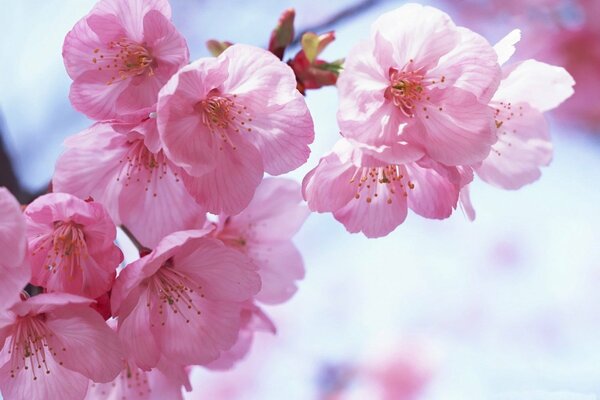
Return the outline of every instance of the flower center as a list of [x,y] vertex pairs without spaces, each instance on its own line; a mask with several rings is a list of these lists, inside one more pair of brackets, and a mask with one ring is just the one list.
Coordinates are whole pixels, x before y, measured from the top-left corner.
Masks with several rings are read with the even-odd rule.
[[[56,350],[51,347],[48,341],[52,334],[46,326],[43,314],[32,317],[30,316],[20,318],[14,327],[14,333],[11,337],[8,353],[10,354],[11,370],[10,369],[11,378],[13,378],[22,370],[30,370],[33,376],[33,380],[37,380],[39,373],[51,374],[46,361],[48,357],[57,355]],[[62,365],[62,361],[58,364]]]
[[415,110],[418,103],[422,100],[425,88],[424,75],[419,70],[411,71],[401,71],[394,68],[390,68],[389,73],[390,84],[384,94],[385,98],[392,101],[394,105],[398,107],[405,116],[412,118]]
[[82,270],[82,261],[89,256],[82,225],[69,221],[54,221],[54,230],[37,243],[31,253],[34,255],[42,251],[47,252],[46,268],[54,273],[61,269],[69,275],[70,279],[74,277],[76,273]]
[[230,133],[238,134],[244,132],[251,132],[252,128],[248,125],[254,120],[248,111],[247,106],[243,106],[236,103],[237,95],[235,94],[229,96],[221,94],[217,89],[213,89],[208,94],[206,98],[195,104],[194,110],[200,114],[202,122],[209,130],[212,134],[218,134],[225,143],[231,143]]
[[[149,191],[152,183],[156,180],[160,180],[167,176],[169,171],[167,159],[162,150],[157,153],[152,153],[145,145],[143,139],[139,139],[129,142],[130,147],[124,159],[120,160],[122,166],[116,180],[123,183],[126,188],[133,183],[142,182],[144,185],[144,190]],[[177,172],[173,172],[176,182],[180,181]],[[157,192],[154,192],[152,196],[157,197]]]
[[383,167],[368,167],[358,168],[349,183],[352,185],[356,184],[356,190],[355,199],[365,198],[367,203],[372,203],[385,194],[385,200],[387,204],[391,204],[394,195],[402,195],[404,198],[408,196],[407,188],[411,190],[416,186],[406,177],[407,173],[406,168],[400,165],[390,165]]
[[127,38],[123,38],[119,40],[109,42],[104,52],[97,48],[93,51],[92,62],[98,66],[98,70],[113,71],[114,73],[107,82],[107,85],[111,85],[116,80],[124,80],[128,78],[141,75],[145,73],[149,76],[153,76],[156,63],[149,50],[146,47]]
[[202,286],[198,285],[186,276],[173,268],[171,258],[149,279],[148,292],[147,307],[151,307],[154,302],[158,300],[158,313],[162,318],[161,325],[165,325],[166,315],[165,311],[171,310],[173,314],[181,316],[188,324],[193,315],[200,316],[201,312],[197,307],[192,296],[198,290],[200,297],[205,297],[202,293]]

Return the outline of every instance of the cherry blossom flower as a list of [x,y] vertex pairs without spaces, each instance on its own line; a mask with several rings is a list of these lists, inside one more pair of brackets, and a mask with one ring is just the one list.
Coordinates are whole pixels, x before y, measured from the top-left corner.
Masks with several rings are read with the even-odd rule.
[[[506,189],[517,189],[538,179],[541,174],[540,167],[548,165],[552,158],[552,145],[547,122],[542,114],[556,107],[573,94],[574,80],[564,68],[550,65],[534,60],[527,60],[522,62],[502,67],[503,77],[501,83],[489,105],[495,110],[494,119],[498,140],[492,147],[492,152],[475,170],[478,176],[488,183]],[[495,46],[501,62],[508,60],[514,51],[514,44],[519,40],[519,31],[514,31]]]
[[264,171],[276,175],[291,171],[305,162],[310,152],[308,144],[312,143],[314,135],[312,120],[304,99],[296,89],[296,81],[292,70],[270,52],[249,46],[236,44],[228,48],[217,58],[203,58],[181,69],[160,91],[157,115],[159,133],[166,156],[196,179],[186,184],[199,203],[212,213],[237,214],[249,203],[262,177]]
[[185,40],[177,31],[170,21],[171,13],[169,2],[165,0],[100,0],[88,15],[79,21],[66,36],[63,48],[63,57],[68,74],[73,80],[69,97],[74,107],[79,111],[96,120],[112,119],[140,111],[156,103],[158,91],[179,68],[188,63],[189,54]]
[[246,254],[258,268],[262,283],[261,291],[255,297],[258,301],[269,304],[277,304],[288,300],[297,290],[295,281],[304,278],[304,268],[301,254],[291,240],[309,215],[309,210],[303,202],[300,185],[292,180],[280,178],[266,178],[261,183],[248,207],[235,216],[220,215],[218,227],[212,234],[228,246]]
[[107,292],[111,287],[116,274],[116,269],[123,259],[123,254],[114,243],[116,236],[116,228],[103,206],[95,201],[87,202],[69,194],[61,193],[51,193],[37,198],[25,210],[26,230],[31,254],[32,272],[32,284],[45,287],[49,292],[65,292],[95,298]]
[[173,232],[202,226],[205,218],[204,212],[185,188],[182,177],[187,173],[170,161],[161,149],[156,130],[156,118],[149,118],[140,123],[122,124],[97,123],[81,133],[66,139],[67,150],[58,160],[53,180],[54,190],[70,193],[82,198],[92,197],[106,206],[108,211],[116,223],[125,225],[142,245],[152,248],[165,236]]
[[26,285],[30,278],[31,272],[27,256],[27,242],[25,234],[25,222],[18,202],[6,188],[0,186],[0,253],[2,256],[0,259],[0,313],[8,307],[19,300],[19,294]]
[[445,166],[425,157],[415,161],[410,157],[405,160],[391,161],[374,157],[374,150],[343,138],[336,145],[331,153],[321,159],[317,167],[307,174],[303,182],[303,192],[310,209],[317,212],[332,212],[335,218],[343,224],[350,233],[362,232],[369,238],[384,236],[392,231],[406,219],[408,207],[425,218],[441,219],[449,217],[457,205],[460,190],[473,179],[471,168]]
[[87,390],[89,379],[98,382],[108,382],[113,380],[121,369],[121,349],[117,337],[94,310],[89,307],[91,300],[74,295],[53,293],[38,295],[16,304],[10,309],[11,321],[0,329],[0,341],[3,345],[0,355],[0,388],[5,400],[19,400],[23,399],[38,400],[54,399],[71,400],[83,400]]
[[372,27],[371,37],[351,50],[338,81],[340,97],[338,121],[344,136],[375,146],[393,146],[401,140],[413,146],[422,146],[428,156],[434,160],[449,165],[464,165],[484,160],[496,138],[490,122],[490,111],[487,105],[500,81],[500,71],[494,50],[484,38],[469,30],[456,26],[446,14],[434,8],[413,4],[407,4],[378,18]]
[[208,230],[177,232],[165,237],[151,253],[128,265],[118,277],[112,292],[112,310],[119,319],[118,332],[128,352],[127,356],[133,360],[137,366],[145,370],[156,366],[162,355],[167,361],[182,365],[203,364],[217,359],[221,353],[230,349],[236,341],[240,328],[240,318],[244,303],[260,290],[260,279],[249,259],[239,252],[228,248],[216,239],[203,237]]

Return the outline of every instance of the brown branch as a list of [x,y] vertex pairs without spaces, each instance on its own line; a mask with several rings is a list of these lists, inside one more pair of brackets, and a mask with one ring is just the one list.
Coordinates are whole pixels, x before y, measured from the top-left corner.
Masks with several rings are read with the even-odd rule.
[[314,25],[302,29],[301,31],[292,42],[291,45],[297,45],[299,44],[304,33],[311,32],[319,33],[331,30],[332,27],[346,20],[354,18],[375,6],[381,4],[387,0],[363,0],[337,12],[324,21]]

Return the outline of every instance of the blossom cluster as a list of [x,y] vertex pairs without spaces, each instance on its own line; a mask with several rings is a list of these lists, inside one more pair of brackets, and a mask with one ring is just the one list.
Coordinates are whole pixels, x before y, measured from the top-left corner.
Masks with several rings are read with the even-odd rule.
[[[304,277],[303,259],[291,240],[311,211],[330,212],[352,232],[362,232],[369,237],[385,236],[405,220],[408,208],[427,218],[447,218],[461,201],[470,216],[474,217],[467,191],[475,173],[487,183],[513,190],[540,177],[539,167],[550,163],[552,148],[543,114],[571,95],[573,81],[564,69],[530,60],[504,67],[520,35],[515,30],[494,47],[476,33],[455,25],[444,12],[412,3],[378,18],[369,38],[353,49],[345,61],[326,62],[318,58],[335,34],[303,34],[301,51],[285,63],[282,55],[293,39],[293,10],[284,12],[266,50],[248,45],[214,41],[208,44],[216,56],[190,61],[186,40],[173,26],[168,0],[102,0],[66,34],[63,49],[64,64],[72,82],[69,96],[73,107],[94,121],[88,129],[65,140],[66,149],[56,164],[50,192],[21,207],[8,191],[0,188],[0,346],[0,389],[5,399],[182,398],[181,388],[192,389],[187,376],[192,365],[219,370],[230,368],[249,351],[255,332],[277,330],[260,305],[284,303],[296,292],[296,281]],[[343,137],[305,178],[302,187],[290,179],[262,176],[286,174],[307,162],[314,137],[313,121],[303,95],[306,90],[337,84],[340,96],[338,119]],[[116,241],[119,226],[138,248],[140,257],[128,264]]]
[[[291,240],[308,215],[298,182],[282,178],[263,178],[264,171],[277,176],[306,163],[314,135],[313,122],[292,69],[269,51],[245,45],[233,45],[216,58],[202,58],[190,64],[186,41],[171,22],[171,11],[167,0],[101,0],[66,36],[62,53],[67,71],[73,81],[69,97],[74,107],[96,122],[88,129],[65,140],[66,150],[57,162],[50,192],[21,208],[5,189],[0,192],[1,208],[2,297],[0,327],[3,359],[0,371],[0,388],[5,399],[181,398],[181,387],[191,389],[188,379],[189,366],[199,365],[212,369],[227,369],[248,353],[255,331],[275,332],[275,326],[259,305],[284,303],[296,292],[296,281],[304,276],[303,259]],[[116,243],[117,226],[121,226],[139,248],[140,258],[124,266],[124,255]]]
[[434,8],[415,4],[408,4],[378,18],[372,26],[370,37],[354,47],[347,58],[337,83],[340,99],[337,116],[342,137],[331,153],[322,158],[318,166],[305,177],[303,184],[304,195],[312,211],[330,212],[351,232],[362,232],[368,237],[380,237],[388,234],[406,219],[408,207],[425,218],[441,219],[449,217],[460,201],[470,219],[475,217],[469,198],[468,187],[475,174],[489,184],[506,189],[517,189],[540,178],[540,168],[551,161],[552,147],[548,129],[543,113],[555,107],[572,94],[574,81],[564,69],[532,60],[505,65],[515,50],[514,46],[521,37],[517,29],[493,46],[477,33],[455,25],[448,15]]

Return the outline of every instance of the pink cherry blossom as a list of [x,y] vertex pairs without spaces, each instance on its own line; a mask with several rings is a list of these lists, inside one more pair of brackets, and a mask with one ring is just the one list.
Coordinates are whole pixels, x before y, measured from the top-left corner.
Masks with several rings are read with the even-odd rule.
[[351,50],[338,81],[340,100],[338,119],[343,135],[367,144],[392,146],[402,140],[413,146],[422,146],[426,154],[434,160],[449,165],[465,165],[483,160],[489,153],[491,144],[496,140],[490,121],[490,111],[487,106],[500,81],[500,71],[494,50],[484,38],[469,30],[455,25],[448,15],[434,8],[415,4],[407,4],[378,18],[372,27],[371,37]]
[[63,55],[67,72],[73,80],[70,93],[70,100],[77,110],[96,120],[112,119],[140,111],[156,103],[158,91],[179,68],[188,63],[189,54],[185,40],[177,31],[170,21],[171,12],[168,0],[100,0],[88,15],[79,21],[66,36],[63,48]]
[[304,277],[304,268],[301,254],[291,240],[309,215],[309,210],[303,202],[300,185],[294,181],[280,178],[265,178],[257,189],[253,199],[245,210],[234,216],[220,215],[218,229],[212,233],[227,245],[244,253],[257,265],[262,284],[261,290],[256,297],[257,300],[269,304],[281,303],[289,299],[297,290],[296,281]]
[[25,223],[21,211],[19,203],[6,188],[0,186],[0,253],[2,256],[0,259],[0,312],[19,300],[19,294],[29,281],[31,274],[30,266],[27,257],[27,242],[25,234]]
[[217,58],[201,59],[181,69],[165,86],[160,92],[157,112],[159,133],[167,156],[196,179],[188,183],[188,187],[198,201],[212,213],[237,214],[249,203],[265,171],[277,175],[293,170],[305,162],[310,152],[308,145],[313,141],[314,133],[312,120],[304,99],[296,89],[296,82],[293,71],[272,54],[264,50],[244,45],[232,45]]
[[128,265],[120,274],[113,288],[112,297],[112,309],[119,319],[118,334],[128,350],[128,357],[135,361],[136,365],[145,370],[156,366],[162,355],[166,360],[180,365],[201,364],[215,360],[225,351],[229,350],[236,341],[240,328],[240,316],[245,303],[260,290],[260,279],[249,259],[239,252],[226,247],[216,239],[203,237],[208,231],[180,231],[165,237],[151,253]]
[[364,375],[370,382],[372,387],[377,394],[376,398],[383,400],[417,400],[422,398],[425,391],[432,381],[436,371],[437,357],[431,348],[417,341],[408,341],[404,343],[400,343],[391,348],[386,348],[385,354],[380,354],[377,359],[372,360],[364,365],[360,374]]
[[[533,60],[527,60],[522,62],[503,67],[503,80],[489,105],[495,110],[494,118],[498,140],[492,147],[492,152],[475,170],[478,176],[486,182],[505,189],[517,189],[538,179],[541,174],[540,167],[548,165],[552,158],[552,145],[547,122],[542,114],[556,107],[573,94],[574,80],[564,68],[550,65]],[[495,47],[502,61],[506,61],[514,51],[514,44],[518,38],[518,30],[510,34]]]
[[11,322],[0,330],[0,341],[3,345],[0,355],[0,388],[5,400],[45,400],[50,399],[73,400],[82,400],[86,393],[89,379],[98,382],[108,382],[114,379],[122,368],[121,349],[117,337],[94,310],[89,307],[91,300],[68,294],[40,294],[14,305],[10,310]]
[[161,359],[158,366],[150,371],[145,371],[137,367],[133,362],[129,361],[125,363],[125,367],[114,381],[106,383],[91,383],[85,400],[119,400],[123,399],[132,400],[151,400],[156,399],[183,400],[182,391],[182,387],[186,387],[187,391],[191,391],[188,375],[185,367],[169,363]]
[[123,259],[123,254],[114,243],[116,236],[116,228],[103,206],[95,201],[88,202],[71,195],[63,193],[52,193],[36,198],[25,210],[27,236],[31,253],[32,273],[31,283],[44,287],[50,292],[65,292],[95,298],[107,292],[111,287],[115,277],[117,267]]
[[58,160],[53,180],[54,190],[70,193],[82,198],[91,197],[104,204],[116,223],[125,225],[142,245],[152,248],[165,236],[176,231],[190,229],[201,226],[206,218],[203,210],[185,188],[182,177],[187,173],[171,162],[160,148],[155,118],[149,118],[138,124],[120,124],[98,123],[79,134],[68,138],[65,143],[67,150]]
[[392,162],[373,157],[372,152],[356,143],[343,139],[336,144],[333,152],[321,159],[318,166],[307,174],[303,183],[303,192],[310,209],[317,212],[332,212],[335,218],[343,224],[350,233],[363,232],[368,238],[386,236],[405,220],[408,208],[426,218],[441,219],[449,217],[457,205],[460,190],[473,179],[470,168],[445,166],[425,157],[416,161],[410,159]]

